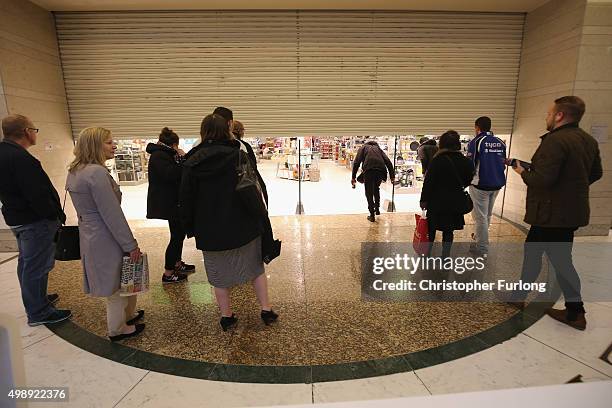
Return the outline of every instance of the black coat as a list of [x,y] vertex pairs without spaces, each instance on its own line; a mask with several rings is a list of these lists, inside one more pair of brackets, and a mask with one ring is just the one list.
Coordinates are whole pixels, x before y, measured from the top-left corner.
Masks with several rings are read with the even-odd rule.
[[360,148],[357,153],[353,164],[352,179],[355,179],[360,164],[364,173],[365,173],[371,170],[377,170],[384,174],[383,181],[386,181],[387,177],[387,170],[392,180],[394,177],[394,170],[392,162],[375,141],[369,141]]
[[464,189],[471,183],[474,173],[474,166],[471,160],[458,151],[441,150],[432,159],[425,177],[420,201],[426,204],[428,218],[433,219],[435,228],[442,231],[460,229],[465,225],[463,215],[456,209],[461,208],[464,198]]
[[147,201],[147,218],[152,219],[159,219],[170,220],[178,218],[178,200],[182,169],[182,164],[175,159],[177,152],[173,149],[164,145],[153,143],[148,143],[146,150],[150,155],[148,167],[148,179],[149,183]]
[[229,141],[203,141],[198,148],[187,160],[184,164],[179,203],[181,220],[188,237],[195,236],[196,240],[196,247],[201,250],[218,251],[238,248],[250,242],[262,233],[262,221],[252,217],[240,201],[234,190],[238,180],[236,170],[240,149],[238,140]]
[[30,224],[44,219],[51,220],[58,220],[63,223],[66,219],[59,197],[48,176],[43,169],[40,162],[23,147],[9,140],[0,141],[0,200],[2,204],[2,210],[6,223],[11,226]]

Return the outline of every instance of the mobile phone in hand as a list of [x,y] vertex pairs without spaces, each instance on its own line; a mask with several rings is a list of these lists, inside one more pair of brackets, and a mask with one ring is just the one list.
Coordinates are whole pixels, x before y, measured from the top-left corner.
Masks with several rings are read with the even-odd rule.
[[519,163],[520,163],[521,167],[525,168],[526,170],[530,170],[531,168],[531,163],[516,159],[517,158],[508,158],[510,159],[506,159],[506,165],[516,168]]

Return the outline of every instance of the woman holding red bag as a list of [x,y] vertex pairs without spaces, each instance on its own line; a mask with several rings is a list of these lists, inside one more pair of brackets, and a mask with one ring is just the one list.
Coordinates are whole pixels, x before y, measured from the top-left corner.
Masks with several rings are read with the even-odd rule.
[[435,239],[436,231],[442,231],[443,250],[442,257],[446,258],[450,256],[451,248],[454,237],[454,230],[462,230],[465,224],[464,217],[467,208],[465,188],[471,183],[474,173],[473,163],[461,153],[460,135],[455,130],[449,130],[440,137],[439,144],[440,149],[435,155],[430,164],[426,174],[420,200],[421,209],[427,210],[427,216],[429,231],[429,239],[430,243],[427,255],[429,256]]

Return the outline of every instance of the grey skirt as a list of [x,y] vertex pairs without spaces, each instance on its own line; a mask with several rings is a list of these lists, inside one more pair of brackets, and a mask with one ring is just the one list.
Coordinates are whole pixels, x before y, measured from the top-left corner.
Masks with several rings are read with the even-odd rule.
[[261,245],[261,236],[258,237],[241,247],[229,250],[219,251],[202,251],[203,255],[204,263],[209,283],[214,287],[221,288],[228,288],[251,281],[255,278],[264,273],[264,265],[262,260]]

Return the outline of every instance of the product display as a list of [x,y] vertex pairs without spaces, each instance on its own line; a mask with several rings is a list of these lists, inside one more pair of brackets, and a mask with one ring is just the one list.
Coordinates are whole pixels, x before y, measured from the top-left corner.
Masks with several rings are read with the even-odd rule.
[[[383,136],[351,136],[317,137],[311,136],[289,137],[248,137],[243,140],[250,144],[257,159],[259,171],[266,185],[269,198],[269,215],[295,214],[298,199],[302,202],[307,214],[350,214],[368,211],[363,196],[363,185],[353,190],[350,183],[354,161],[360,148],[368,141],[376,141],[395,166],[395,183],[388,181],[381,184],[381,208],[385,211],[420,212],[419,201],[423,180],[422,166],[417,156],[417,150],[423,135],[387,135]],[[156,143],[158,139],[119,140],[115,161],[107,162],[114,178],[123,185],[134,185],[122,189],[123,193],[141,197],[145,192],[148,155],[143,152],[148,142]],[[199,138],[180,137],[179,147],[187,153],[200,142]],[[142,203],[134,203],[131,217],[145,217]],[[471,136],[462,136],[462,144],[470,140]],[[427,138],[437,140],[438,136],[426,135]],[[303,182],[300,190],[298,184],[299,178]],[[133,200],[125,199],[126,203]]]
[[[299,159],[297,153],[285,155],[285,160],[277,163],[277,171],[276,173],[277,177],[293,180],[301,179],[303,181],[319,181],[320,176],[319,169],[318,154],[308,153],[302,152]],[[316,171],[316,177],[311,177],[311,172]],[[301,177],[300,174],[300,166],[301,168]]]
[[135,140],[130,142],[119,142],[115,155],[113,169],[117,176],[117,179],[120,185],[135,185],[144,183],[147,179],[148,160],[148,156],[145,152],[145,141]]

